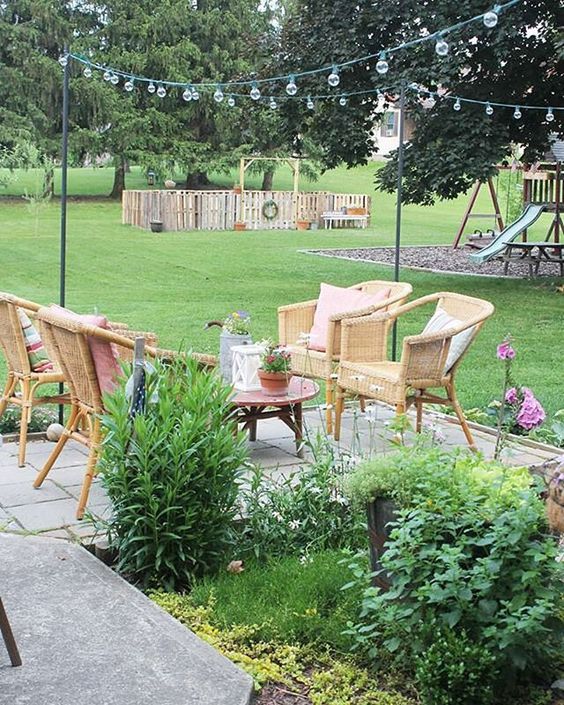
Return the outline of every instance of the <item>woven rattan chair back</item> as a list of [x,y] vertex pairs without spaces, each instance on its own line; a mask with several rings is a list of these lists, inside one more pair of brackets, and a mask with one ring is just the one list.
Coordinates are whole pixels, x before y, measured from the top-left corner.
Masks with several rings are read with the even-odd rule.
[[17,298],[5,293],[0,293],[0,346],[6,358],[7,363],[10,370],[22,375],[27,375],[31,372],[29,360],[26,349],[25,340],[17,309]]

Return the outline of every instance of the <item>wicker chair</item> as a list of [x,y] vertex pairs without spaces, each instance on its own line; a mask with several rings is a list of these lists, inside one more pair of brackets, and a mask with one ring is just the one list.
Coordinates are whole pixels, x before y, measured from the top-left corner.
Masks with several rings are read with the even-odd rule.
[[[431,403],[451,406],[457,415],[469,445],[474,449],[474,441],[455,392],[455,375],[465,353],[484,323],[494,313],[494,306],[487,301],[454,293],[441,292],[420,298],[393,311],[350,320],[343,321],[342,348],[337,383],[335,438],[339,439],[345,393],[352,393],[387,403],[394,406],[398,415],[405,413],[411,404],[416,404],[416,431],[421,432],[423,403]],[[403,314],[430,303],[435,303],[449,315],[458,320],[461,324],[435,332],[404,337],[401,359],[398,363],[387,360],[388,333],[394,321]],[[450,369],[445,369],[452,340],[455,335],[471,329],[465,347]],[[446,398],[433,393],[428,390],[443,387],[446,392]]]
[[70,397],[66,395],[56,395],[37,397],[35,395],[39,387],[46,384],[64,383],[64,376],[60,368],[52,360],[53,370],[35,373],[31,368],[22,327],[18,313],[18,308],[23,310],[32,319],[41,306],[33,302],[22,299],[7,293],[0,293],[0,344],[7,362],[8,371],[6,383],[0,399],[0,417],[9,404],[17,405],[22,409],[20,428],[18,463],[21,468],[25,463],[27,434],[33,406],[48,403],[70,403]]
[[405,301],[412,292],[412,286],[407,283],[374,280],[360,283],[350,287],[366,293],[375,294],[383,289],[390,289],[390,296],[380,303],[361,310],[349,311],[332,316],[329,322],[326,350],[322,352],[309,349],[307,343],[300,341],[304,333],[308,333],[312,327],[318,300],[314,300],[283,306],[278,309],[279,333],[279,342],[290,350],[292,357],[292,371],[303,376],[325,381],[327,410],[326,415],[327,432],[332,433],[333,415],[331,410],[334,404],[334,375],[341,353],[341,326],[343,319],[354,318],[369,315],[383,309],[393,311]]
[[[144,336],[149,344],[155,340],[153,335],[126,330],[115,332],[69,319],[50,309],[42,308],[37,315],[43,338],[55,355],[63,372],[71,393],[71,412],[62,435],[35,481],[34,487],[39,488],[70,438],[74,439],[89,448],[87,465],[77,512],[77,518],[82,519],[95,471],[101,436],[100,416],[104,413],[103,396],[98,383],[98,379],[88,340],[94,338],[110,343],[119,351],[122,359],[131,359],[131,352],[134,348],[136,336]],[[160,350],[150,345],[144,349],[149,357],[171,357],[177,354],[171,351]],[[193,353],[193,357],[197,358],[203,366],[213,367],[216,363],[214,356],[200,355]]]

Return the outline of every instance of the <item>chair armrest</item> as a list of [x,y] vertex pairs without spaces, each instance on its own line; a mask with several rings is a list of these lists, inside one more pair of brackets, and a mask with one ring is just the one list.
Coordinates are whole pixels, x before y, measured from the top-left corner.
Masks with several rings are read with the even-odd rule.
[[390,314],[386,312],[372,315],[353,318],[347,318],[341,322],[341,361],[358,362],[379,362],[387,360],[387,338],[389,329],[393,320]]
[[279,344],[284,345],[296,344],[302,333],[309,334],[313,325],[313,321],[317,304],[317,300],[308,301],[284,306],[278,308],[279,338]]
[[407,336],[403,339],[403,343],[401,361],[405,380],[408,384],[410,380],[425,379],[440,380],[444,375],[444,370],[452,338],[458,328],[454,327],[430,334],[422,334]]

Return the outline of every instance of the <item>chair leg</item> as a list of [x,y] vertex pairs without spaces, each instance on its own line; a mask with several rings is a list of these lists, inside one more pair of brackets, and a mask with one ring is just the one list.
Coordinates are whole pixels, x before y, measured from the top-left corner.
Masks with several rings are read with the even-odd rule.
[[457,398],[454,386],[454,384],[449,384],[446,388],[448,398],[451,405],[455,412],[463,431],[468,444],[473,451],[477,451],[472,434],[466,420],[461,406]]
[[416,432],[421,434],[422,427],[423,407],[423,403],[420,397],[416,397],[415,401],[416,409]]
[[13,667],[17,667],[22,665],[22,662],[16,642],[1,598],[0,599],[0,633],[1,633],[9,655],[10,660]]
[[366,399],[364,396],[360,396],[359,399],[359,404],[361,412],[364,413],[366,410]]
[[334,440],[338,441],[340,440],[341,420],[344,404],[345,390],[337,385],[336,388],[335,415]]
[[17,378],[9,375],[3,392],[0,398],[0,416],[3,414],[8,404],[9,400],[12,396],[17,386],[18,382]]
[[334,383],[329,377],[326,381],[326,431],[329,436],[333,433],[333,408],[335,400],[334,397]]
[[23,467],[25,464],[26,448],[28,427],[31,416],[31,390],[30,379],[24,378],[21,383],[22,389],[22,399],[19,443],[18,462],[19,467]]
[[60,454],[70,437],[70,435],[75,429],[79,422],[79,411],[77,407],[73,406],[72,407],[70,415],[64,430],[47,461],[33,483],[34,488],[39,488]]
[[88,499],[90,490],[95,472],[101,438],[100,421],[96,416],[93,426],[92,435],[90,441],[90,452],[88,457],[87,468],[82,487],[76,516],[78,520],[82,520]]

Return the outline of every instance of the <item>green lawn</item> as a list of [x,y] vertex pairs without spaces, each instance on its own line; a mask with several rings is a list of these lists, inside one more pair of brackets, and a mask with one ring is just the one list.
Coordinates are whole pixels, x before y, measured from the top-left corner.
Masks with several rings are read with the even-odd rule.
[[[141,329],[156,330],[163,345],[177,346],[183,343],[203,351],[217,352],[218,330],[203,331],[205,320],[220,318],[235,308],[246,308],[253,314],[255,338],[277,335],[276,308],[282,304],[315,297],[321,280],[344,286],[367,279],[391,278],[391,268],[299,254],[299,248],[386,245],[393,241],[393,198],[379,195],[375,196],[373,226],[366,230],[331,231],[201,232],[152,234],[121,225],[119,204],[103,201],[78,201],[69,203],[67,304],[81,312],[96,309]],[[415,297],[438,290],[451,290],[485,297],[496,304],[497,312],[466,359],[459,376],[460,399],[467,407],[484,406],[499,392],[503,370],[495,358],[495,346],[505,333],[512,332],[518,353],[515,368],[516,379],[536,391],[551,413],[563,406],[561,379],[561,348],[564,299],[552,280],[533,282],[407,272],[402,275],[413,284]],[[0,201],[0,242],[4,265],[0,288],[44,303],[58,298],[58,244],[59,210],[56,201],[39,212],[31,212],[21,201]],[[449,242],[460,215],[460,204],[443,204],[432,209],[406,208],[404,227],[405,244]],[[338,190],[358,190],[365,182],[368,188],[373,167],[347,172],[343,170],[325,177]],[[401,333],[419,331],[425,320],[420,316],[402,326]]]

